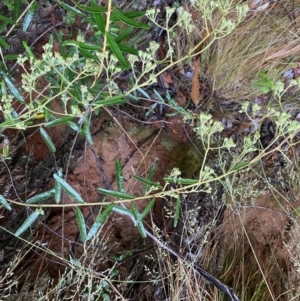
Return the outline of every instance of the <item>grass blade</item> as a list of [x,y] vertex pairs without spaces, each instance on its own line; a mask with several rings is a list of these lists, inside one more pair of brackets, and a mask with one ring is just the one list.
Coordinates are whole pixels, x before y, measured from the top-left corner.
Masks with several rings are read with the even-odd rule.
[[96,235],[98,231],[102,226],[106,220],[109,216],[113,209],[114,205],[115,204],[111,204],[107,206],[103,212],[99,213],[99,214],[96,220],[92,226],[87,236],[87,241],[89,240]]
[[44,213],[45,212],[41,209],[37,209],[32,213],[31,213],[27,219],[24,222],[19,229],[15,232],[15,236],[19,236],[24,232],[38,219],[39,215],[43,215]]
[[77,202],[83,204],[84,202],[84,201],[81,197],[78,192],[73,189],[68,183],[57,174],[54,174],[53,176],[56,182],[58,182],[61,186],[64,191]]
[[40,131],[41,135],[43,139],[47,145],[51,152],[55,152],[56,150],[56,148],[52,141],[51,137],[48,134],[41,126]]
[[87,240],[86,224],[85,223],[84,217],[81,211],[77,206],[76,208],[76,218],[78,225],[81,238],[83,243],[85,244]]

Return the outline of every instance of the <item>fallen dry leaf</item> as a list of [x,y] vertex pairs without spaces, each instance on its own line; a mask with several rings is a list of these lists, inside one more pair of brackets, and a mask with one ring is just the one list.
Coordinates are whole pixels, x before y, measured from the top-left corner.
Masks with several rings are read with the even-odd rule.
[[192,82],[190,96],[192,101],[195,106],[197,106],[202,99],[203,101],[203,96],[200,92],[200,88],[201,86],[199,81],[200,69],[200,64],[199,60],[200,59],[196,60],[193,67],[194,71],[192,79]]

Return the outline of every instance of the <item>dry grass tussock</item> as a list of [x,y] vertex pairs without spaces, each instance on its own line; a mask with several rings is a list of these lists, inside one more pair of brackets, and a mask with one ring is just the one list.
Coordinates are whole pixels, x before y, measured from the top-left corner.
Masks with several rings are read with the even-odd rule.
[[[238,100],[251,99],[261,92],[252,82],[257,78],[260,71],[266,72],[268,76],[275,81],[280,78],[282,78],[283,72],[295,66],[300,48],[299,47],[299,39],[300,28],[297,20],[291,20],[291,16],[288,12],[293,12],[294,7],[300,7],[300,0],[284,2],[284,5],[280,2],[270,5],[267,9],[260,11],[249,11],[245,20],[240,23],[228,36],[217,41],[210,47],[206,50],[202,56],[203,71],[207,69],[205,76],[217,94],[225,98]],[[248,1],[249,5],[254,1]]]

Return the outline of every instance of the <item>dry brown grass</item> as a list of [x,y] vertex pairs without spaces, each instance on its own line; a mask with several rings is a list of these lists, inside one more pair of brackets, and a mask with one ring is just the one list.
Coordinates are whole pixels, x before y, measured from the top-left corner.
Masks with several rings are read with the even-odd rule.
[[[211,87],[220,96],[230,99],[239,100],[250,99],[260,93],[259,89],[253,85],[253,81],[257,79],[258,73],[262,70],[266,72],[269,77],[275,80],[282,78],[283,72],[296,65],[300,48],[299,44],[300,36],[299,16],[296,20],[291,20],[292,14],[296,7],[300,7],[300,1],[296,0],[270,5],[266,10],[258,11],[249,11],[245,20],[229,35],[217,41],[202,54],[202,70]],[[254,1],[247,1],[249,6]],[[194,42],[198,43],[197,38]],[[217,14],[216,18],[220,18]]]

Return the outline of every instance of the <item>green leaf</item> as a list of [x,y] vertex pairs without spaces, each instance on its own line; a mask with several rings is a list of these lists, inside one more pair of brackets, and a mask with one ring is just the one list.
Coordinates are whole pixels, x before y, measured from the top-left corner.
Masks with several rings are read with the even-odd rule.
[[[65,3],[60,1],[59,4],[61,6],[67,10],[75,14],[76,15],[78,15],[84,17],[87,15],[85,14],[80,10],[77,9],[73,6],[71,6]],[[78,7],[80,7],[79,4]]]
[[107,12],[107,7],[91,6],[82,5],[78,4],[78,7],[84,11],[95,13],[103,13]]
[[180,201],[181,203],[180,195],[177,195],[175,208],[174,221],[174,227],[176,227],[178,223],[180,214],[180,209],[181,205]]
[[79,126],[75,123],[70,121],[66,122],[68,126],[72,129],[77,132],[81,131],[80,130]]
[[4,75],[4,80],[9,89],[14,97],[21,102],[24,103],[25,101],[23,97],[19,92],[7,75]]
[[22,2],[21,0],[15,0],[14,3],[14,19],[17,20],[20,16],[21,12],[21,8]]
[[14,54],[8,54],[4,56],[4,59],[9,60],[17,60],[19,56],[20,55]]
[[119,192],[123,193],[125,192],[124,185],[124,179],[122,173],[122,167],[119,159],[117,158],[116,157],[115,164],[116,174],[116,178],[118,190]]
[[56,150],[56,148],[52,141],[51,137],[48,134],[41,126],[40,131],[40,133],[43,139],[47,145],[51,152],[55,152]]
[[31,49],[25,41],[22,41],[22,44],[25,49],[25,50],[30,58],[34,59],[35,57]]
[[140,215],[136,207],[132,202],[131,204],[131,209],[135,219],[135,225],[139,230],[142,236],[143,237],[145,238],[147,236],[146,231],[142,222],[140,221],[138,222],[136,221],[140,219]]
[[243,168],[249,165],[251,163],[248,161],[244,161],[246,162],[242,162],[235,165],[231,170],[231,171],[235,171]]
[[122,30],[115,39],[116,43],[118,44],[120,43],[129,37],[130,34],[132,33],[133,29],[132,27],[126,27],[128,28],[122,29]]
[[109,106],[112,105],[116,105],[126,103],[129,101],[126,99],[124,99],[124,95],[118,95],[116,96],[110,97],[108,98],[95,101],[95,104],[100,104],[104,106],[105,105]]
[[154,182],[139,176],[135,175],[134,174],[134,178],[135,178],[139,181],[144,184],[146,184],[148,189],[147,188],[147,192],[151,186],[153,186],[157,188],[157,189],[161,189],[163,188],[158,182]]
[[41,193],[35,196],[28,199],[27,199],[26,203],[29,204],[33,204],[38,203],[44,200],[54,196],[55,192],[54,188],[53,190],[52,188],[51,190]]
[[83,243],[85,244],[87,240],[86,224],[85,223],[84,217],[81,211],[77,206],[76,208],[76,218],[79,228],[80,235]]
[[110,33],[106,33],[107,39],[107,41],[113,53],[119,61],[123,66],[125,68],[129,68],[130,66],[129,64],[124,57],[119,47],[115,41],[113,37]]
[[51,127],[56,126],[61,124],[65,124],[68,121],[70,121],[75,118],[72,116],[64,116],[66,117],[59,118],[48,122],[43,125],[46,127]]
[[26,14],[24,18],[23,25],[23,31],[26,32],[30,24],[37,9],[37,2],[35,1]]
[[136,49],[130,46],[123,44],[118,44],[119,47],[121,51],[135,55],[138,55],[139,53],[140,52]]
[[1,46],[7,49],[9,48],[9,43],[8,45],[4,38],[0,37],[0,46]]
[[7,210],[11,211],[12,209],[8,202],[7,201],[4,197],[5,196],[0,195],[0,204],[6,208]]
[[112,12],[112,21],[116,20],[120,21],[120,20],[129,25],[134,27],[146,29],[150,29],[151,27],[148,25],[144,23],[142,23],[135,21],[130,18],[129,18],[125,15],[118,9],[114,9]]
[[87,236],[87,240],[89,240],[96,235],[98,231],[102,226],[111,213],[114,207],[114,204],[110,204],[105,208],[103,212],[99,212],[99,214],[91,228]]
[[[98,13],[94,13],[92,14],[94,21],[95,21],[97,26],[98,26],[98,28],[102,34],[103,36],[105,33],[106,20]],[[108,8],[105,8],[105,12],[107,9]],[[96,8],[95,6],[92,8]]]
[[7,23],[15,25],[17,25],[17,23],[13,20],[4,16],[5,15],[0,15],[0,20],[2,20]]
[[130,210],[126,208],[124,208],[120,206],[115,205],[113,208],[113,211],[122,215],[125,215],[131,218],[134,218],[134,216],[131,211],[132,210]]
[[124,193],[123,193],[116,191],[109,190],[101,188],[98,188],[98,191],[106,195],[114,197],[121,199],[128,199],[128,200],[136,198],[134,196]]
[[27,219],[24,222],[18,230],[16,231],[15,236],[19,236],[24,232],[38,219],[39,215],[43,215],[44,213],[45,212],[41,209],[37,209],[32,213],[31,213]]
[[81,42],[78,42],[78,44],[79,48],[89,50],[94,50],[98,51],[102,49],[103,48],[99,45],[85,42],[86,43]]
[[137,219],[136,218],[136,223],[138,223],[142,221],[150,211],[153,207],[155,203],[155,198],[152,198],[151,200],[145,208],[143,212],[140,214],[139,215]]
[[83,124],[83,129],[84,137],[85,135],[87,142],[90,144],[88,145],[93,145],[93,140],[90,130],[90,125],[88,116],[86,116],[86,117]]
[[77,202],[83,204],[84,202],[84,201],[78,193],[63,179],[57,174],[54,174],[53,176],[55,180],[59,183],[64,191]]
[[[55,201],[58,205],[60,203],[61,199],[62,188],[60,184],[56,181],[55,182]],[[61,170],[62,169],[58,170],[57,175],[62,178],[62,172]]]

